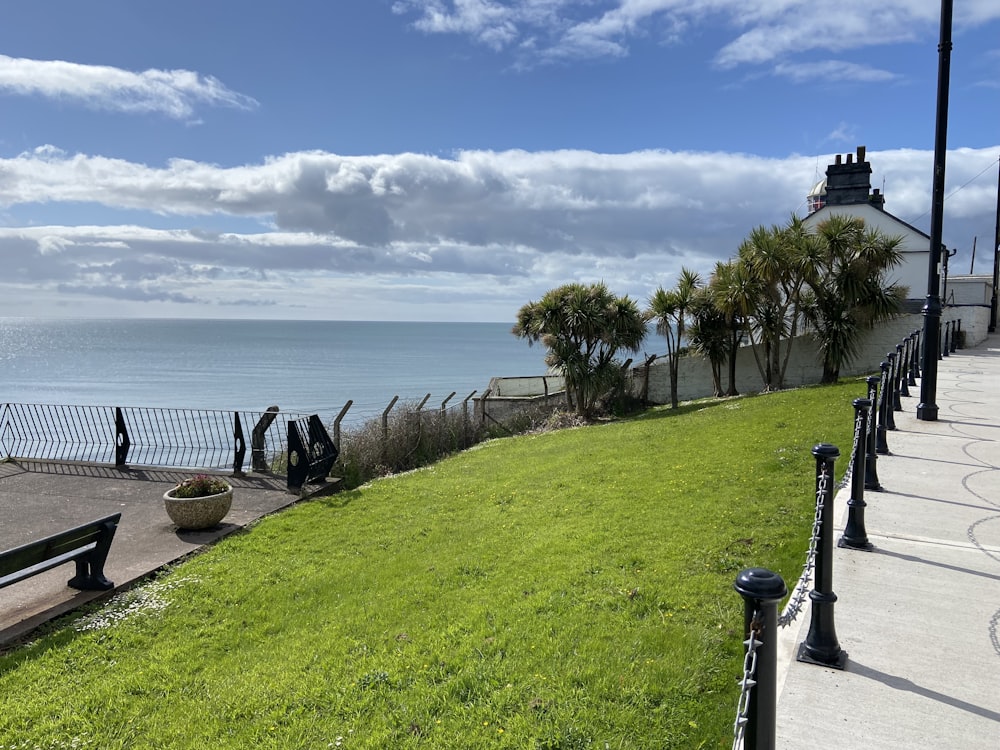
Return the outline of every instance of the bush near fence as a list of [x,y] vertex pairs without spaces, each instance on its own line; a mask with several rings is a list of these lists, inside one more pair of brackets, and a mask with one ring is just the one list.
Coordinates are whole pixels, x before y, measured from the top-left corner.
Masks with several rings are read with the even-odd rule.
[[372,419],[362,424],[343,428],[340,433],[339,455],[331,473],[342,478],[344,489],[355,488],[373,479],[426,466],[444,457],[490,439],[544,429],[555,417],[562,402],[549,399],[522,399],[515,408],[506,408],[500,420],[484,403],[491,399],[478,399],[474,415],[460,407],[444,410],[422,410],[417,403],[403,403],[386,416]]

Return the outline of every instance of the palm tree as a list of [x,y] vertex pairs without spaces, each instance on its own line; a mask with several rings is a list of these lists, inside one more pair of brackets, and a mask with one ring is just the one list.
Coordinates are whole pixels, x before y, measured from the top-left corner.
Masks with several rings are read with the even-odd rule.
[[748,332],[751,303],[756,294],[756,286],[745,266],[734,260],[717,262],[709,283],[714,304],[724,315],[729,325],[730,335],[728,379],[728,389],[725,395],[730,396],[739,395],[736,385],[736,363],[740,341],[744,332]]
[[804,299],[804,314],[812,328],[812,335],[819,345],[823,364],[822,382],[836,382],[841,368],[857,357],[862,331],[900,312],[907,290],[896,285],[886,285],[885,274],[901,262],[901,237],[885,235],[875,228],[867,228],[861,218],[835,214],[818,225],[815,233],[818,249],[812,272],[807,279],[809,292]]
[[670,290],[664,290],[662,286],[657,289],[650,298],[647,315],[656,321],[656,330],[666,338],[670,384],[671,406],[676,409],[678,405],[678,382],[680,345],[684,336],[686,319],[696,289],[702,284],[698,274],[686,268],[682,268],[677,285]]
[[707,358],[711,365],[715,397],[723,396],[721,372],[722,366],[729,358],[731,345],[731,325],[725,313],[716,304],[710,287],[706,286],[697,288],[692,298],[690,313],[692,319],[688,337],[693,349]]
[[537,302],[530,302],[520,308],[512,334],[527,339],[530,345],[540,340],[549,350],[545,362],[564,374],[570,405],[586,418],[592,415],[600,399],[609,394],[621,378],[621,367],[615,358],[619,351],[637,352],[646,333],[645,320],[636,303],[627,296],[617,297],[602,283],[587,285],[571,283],[550,290]]
[[[740,246],[737,261],[745,267],[744,271],[755,282],[751,297],[747,300],[753,321],[749,333],[765,390],[782,389],[793,341],[797,333],[801,318],[801,295],[815,250],[812,246],[814,241],[800,218],[793,216],[786,226],[756,227]],[[763,349],[763,358],[758,351],[758,346]]]

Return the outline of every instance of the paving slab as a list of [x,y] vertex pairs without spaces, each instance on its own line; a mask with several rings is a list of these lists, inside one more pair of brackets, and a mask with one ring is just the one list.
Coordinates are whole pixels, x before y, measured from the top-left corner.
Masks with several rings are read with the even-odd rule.
[[166,515],[162,494],[195,472],[171,469],[127,468],[71,462],[34,461],[0,462],[0,550],[9,549],[117,512],[122,513],[104,572],[116,587],[109,592],[80,592],[65,585],[76,569],[72,562],[0,590],[0,646],[24,637],[39,625],[94,600],[110,596],[163,567],[177,561],[271,513],[276,512],[302,499],[336,491],[337,481],[307,485],[305,494],[288,493],[284,477],[259,474],[226,478],[234,487],[233,507],[222,523],[205,531],[180,531]]
[[[993,335],[977,348],[959,350],[938,362],[935,422],[916,419],[921,387],[910,387],[911,397],[900,399],[904,410],[894,414],[897,430],[886,433],[890,455],[878,457],[877,472],[884,491],[865,491],[864,521],[872,552],[835,547],[833,559],[836,638],[848,657],[843,671],[797,661],[795,655],[809,631],[810,611],[808,604],[793,626],[779,632],[779,677],[776,730],[778,748],[878,748],[886,750],[926,747],[994,750],[1000,746],[1000,422],[1000,337]],[[837,492],[837,537],[844,531],[850,487]]]

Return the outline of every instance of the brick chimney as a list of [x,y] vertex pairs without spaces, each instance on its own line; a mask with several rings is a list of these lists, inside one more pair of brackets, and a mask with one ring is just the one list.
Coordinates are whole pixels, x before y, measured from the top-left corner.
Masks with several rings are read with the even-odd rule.
[[884,198],[878,191],[871,196],[871,166],[866,160],[866,146],[858,146],[856,162],[853,154],[846,154],[846,162],[842,160],[841,155],[836,155],[834,164],[829,165],[826,171],[826,187],[825,206],[866,204],[870,202],[878,208],[883,208]]

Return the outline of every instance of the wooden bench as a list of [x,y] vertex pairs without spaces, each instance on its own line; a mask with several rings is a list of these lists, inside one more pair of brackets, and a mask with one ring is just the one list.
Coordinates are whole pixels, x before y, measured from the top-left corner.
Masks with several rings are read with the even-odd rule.
[[104,567],[121,514],[117,513],[0,553],[0,588],[8,586],[47,570],[71,561],[76,562],[76,575],[67,582],[68,586],[81,590],[109,590],[115,585],[104,576]]

